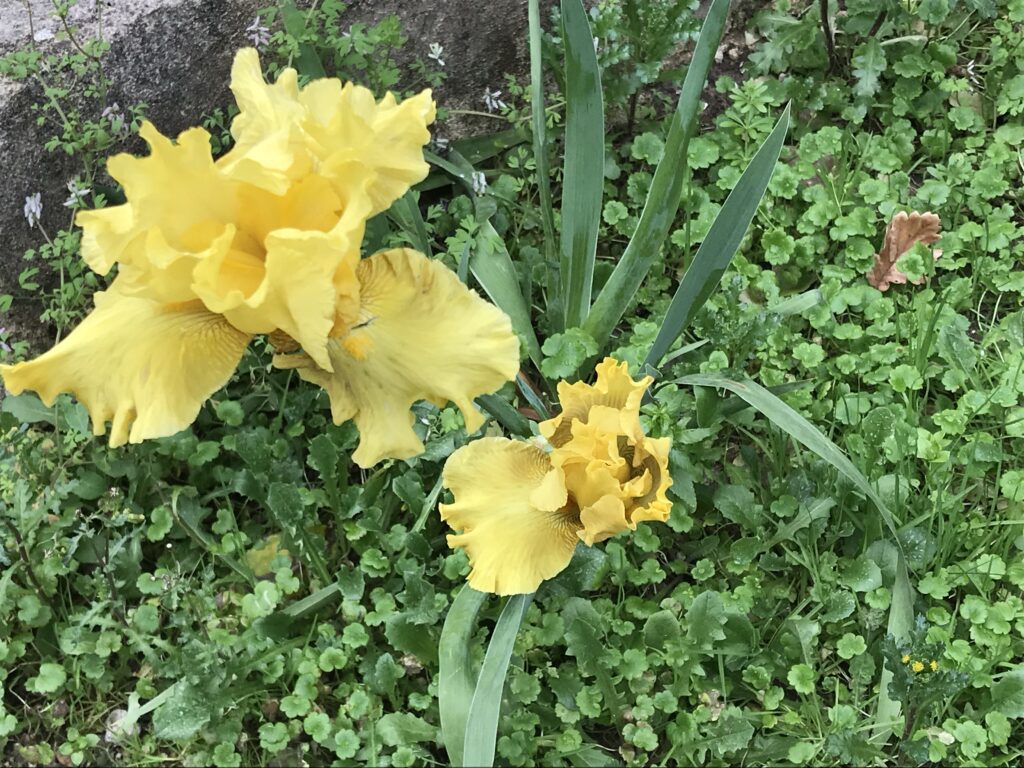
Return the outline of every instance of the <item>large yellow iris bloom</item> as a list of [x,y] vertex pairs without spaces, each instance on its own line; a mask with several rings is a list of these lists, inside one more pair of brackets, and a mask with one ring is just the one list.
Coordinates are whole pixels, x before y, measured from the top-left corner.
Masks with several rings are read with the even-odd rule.
[[560,382],[558,392],[563,412],[538,426],[550,447],[550,453],[534,444],[502,438],[484,438],[463,446],[450,456],[443,471],[443,484],[453,492],[454,503],[440,505],[442,519],[461,534],[447,536],[449,545],[465,549],[472,567],[468,582],[476,590],[502,595],[530,593],[567,566],[579,541],[591,546],[647,520],[667,521],[672,506],[665,493],[671,484],[668,466],[670,439],[645,437],[638,416],[643,394],[653,379],[632,380],[627,365],[608,358],[598,365],[596,384]]
[[230,83],[241,111],[230,128],[236,145],[217,161],[212,158],[209,133],[200,128],[188,129],[173,142],[147,123],[139,131],[152,150],[146,158],[121,155],[109,159],[109,173],[124,186],[126,204],[79,214],[83,259],[102,276],[118,265],[117,277],[106,291],[95,295],[95,310],[63,341],[35,360],[0,368],[8,391],[35,390],[48,405],[61,392],[70,392],[88,407],[96,435],[111,421],[111,446],[174,434],[194,421],[203,401],[228,381],[253,335],[271,334],[303,352],[274,361],[327,388],[336,421],[354,418],[362,436],[354,460],[367,467],[386,457],[407,458],[423,449],[412,428],[411,403],[424,398],[440,405],[453,400],[462,410],[469,430],[482,422],[471,401],[514,377],[518,367],[518,343],[504,314],[464,287],[450,271],[414,251],[398,249],[359,259],[365,221],[386,208],[429,172],[422,153],[436,111],[429,90],[399,104],[390,93],[378,103],[366,88],[322,78],[299,89],[295,70],[285,69],[274,84],[265,83],[256,52],[250,48],[237,53]]

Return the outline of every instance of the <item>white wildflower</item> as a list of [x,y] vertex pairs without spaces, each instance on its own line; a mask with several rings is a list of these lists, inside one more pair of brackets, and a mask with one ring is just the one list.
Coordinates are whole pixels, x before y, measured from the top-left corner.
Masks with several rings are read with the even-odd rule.
[[270,42],[270,32],[269,28],[263,25],[260,17],[258,14],[252,23],[245,31],[253,46],[258,49]]
[[488,86],[485,90],[484,96],[482,98],[489,113],[490,112],[505,109],[506,105],[500,98],[502,91],[498,90],[492,92]]
[[446,63],[442,57],[444,49],[440,44],[433,42],[429,46],[428,58],[434,60],[439,66],[444,67]]
[[124,115],[119,105],[116,102],[102,110],[101,117],[109,121],[112,131],[123,138],[126,138],[130,132]]
[[976,62],[972,59],[966,66],[966,72],[972,85],[977,87],[983,84],[976,70]]
[[471,182],[472,188],[474,193],[479,196],[484,194],[488,187],[486,179],[483,172],[476,171],[472,173]]
[[37,192],[32,195],[26,197],[23,211],[29,226],[34,228],[41,218],[42,208],[41,193]]
[[72,180],[68,182],[67,187],[69,194],[68,198],[63,203],[64,207],[77,207],[83,204],[85,196],[90,193],[91,189],[79,187],[77,180]]

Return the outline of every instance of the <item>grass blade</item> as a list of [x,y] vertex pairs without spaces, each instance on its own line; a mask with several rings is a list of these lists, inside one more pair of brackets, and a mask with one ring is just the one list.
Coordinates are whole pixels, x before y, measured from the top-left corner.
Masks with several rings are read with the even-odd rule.
[[655,173],[639,223],[624,253],[595,302],[583,327],[602,349],[646,276],[653,262],[659,257],[662,246],[677,212],[685,173],[688,143],[694,127],[701,94],[722,35],[729,7],[729,0],[713,0],[705,18],[694,54],[688,69],[667,137],[664,156]]
[[837,446],[800,414],[762,386],[748,379],[732,379],[720,374],[693,374],[674,380],[677,384],[712,387],[725,389],[737,395],[751,405],[798,442],[830,464],[848,479],[873,502],[898,547],[898,534],[894,518],[881,498],[863,475]]
[[529,0],[528,7],[531,78],[531,97],[533,149],[542,227],[544,238],[544,256],[547,267],[546,274],[547,291],[549,302],[560,294],[559,277],[554,249],[555,231],[547,147],[546,120],[542,63],[542,32],[540,22],[539,0]]
[[476,617],[487,595],[465,585],[451,606],[446,617],[439,642],[439,668],[438,691],[442,737],[452,765],[464,765],[463,752],[467,723],[477,677],[473,668],[470,646],[476,624]]
[[600,221],[604,166],[604,119],[600,72],[590,26],[581,0],[561,0],[565,54],[566,103],[565,152],[562,185],[562,219],[560,268],[561,294],[565,328],[579,327],[587,317],[590,307],[598,229]]
[[471,703],[466,727],[463,757],[463,765],[488,767],[493,766],[501,701],[508,668],[517,634],[526,612],[533,599],[533,594],[512,596],[505,605],[491,638]]
[[673,343],[682,333],[716,287],[740,244],[745,234],[770,181],[788,130],[790,109],[788,104],[773,130],[758,150],[729,195],[685,273],[675,294],[645,362],[655,368]]
[[[733,392],[759,411],[790,436],[837,469],[872,501],[891,535],[896,554],[895,575],[887,629],[898,640],[907,637],[913,625],[913,592],[895,520],[886,505],[868,481],[839,448],[802,416],[761,386],[747,379],[735,380],[719,374],[694,374],[677,379],[674,383],[723,388]],[[888,684],[892,676],[891,670],[883,666],[879,684],[879,695],[874,720],[876,725],[872,738],[876,743],[884,743],[891,734],[900,710],[900,704],[889,696]]]
[[531,434],[530,421],[499,395],[491,394],[477,397],[475,402],[510,432],[528,438]]

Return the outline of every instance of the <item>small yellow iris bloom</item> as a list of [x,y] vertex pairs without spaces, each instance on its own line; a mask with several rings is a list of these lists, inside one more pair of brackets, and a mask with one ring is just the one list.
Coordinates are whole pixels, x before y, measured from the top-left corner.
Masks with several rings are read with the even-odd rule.
[[560,382],[558,392],[563,412],[538,426],[551,448],[550,453],[531,443],[501,438],[484,438],[463,446],[447,460],[443,473],[444,485],[452,491],[455,503],[440,505],[442,518],[461,534],[448,535],[449,546],[464,548],[473,567],[468,580],[473,589],[501,595],[530,593],[568,566],[578,542],[593,545],[647,520],[667,521],[672,506],[665,493],[671,484],[668,468],[669,438],[653,439],[644,435],[638,415],[643,394],[653,379],[632,380],[627,365],[608,358],[597,366],[596,384]]
[[483,421],[471,402],[475,396],[496,390],[518,371],[518,342],[505,315],[463,286],[452,272],[412,250],[398,249],[359,258],[366,219],[388,207],[429,172],[422,153],[436,111],[429,90],[399,104],[390,93],[378,102],[367,89],[333,79],[316,80],[299,89],[296,71],[286,68],[274,84],[265,83],[255,49],[244,49],[235,56],[231,86],[241,111],[230,126],[236,145],[215,162],[206,130],[186,129],[174,143],[146,122],[139,132],[152,149],[149,157],[114,156],[107,169],[124,186],[126,204],[80,213],[83,259],[102,276],[118,265],[117,277],[106,291],[96,294],[94,311],[60,344],[32,361],[0,367],[6,386],[14,395],[30,388],[49,404],[63,391],[74,395],[87,406],[97,435],[111,422],[110,446],[174,434],[194,421],[203,401],[228,381],[253,335],[268,334],[301,354],[275,357],[275,363],[327,388],[336,422],[354,418],[362,438],[353,459],[365,468],[386,457],[407,458],[423,449],[412,428],[411,405],[418,400],[458,404],[471,431]]

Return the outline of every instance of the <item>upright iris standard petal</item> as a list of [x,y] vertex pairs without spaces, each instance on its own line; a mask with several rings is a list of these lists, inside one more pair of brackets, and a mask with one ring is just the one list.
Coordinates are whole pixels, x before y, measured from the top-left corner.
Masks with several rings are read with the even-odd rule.
[[501,595],[533,593],[543,581],[553,577],[567,566],[579,541],[577,532],[580,527],[578,517],[566,508],[567,496],[544,451],[530,444],[501,438],[482,438],[459,449],[446,461],[442,482],[454,493],[454,504],[440,504],[441,518],[461,534],[448,535],[448,545],[465,549],[472,567],[468,582],[474,589]]
[[390,92],[378,102],[369,89],[332,78],[318,79],[299,89],[294,69],[285,69],[272,85],[264,81],[255,49],[246,49],[238,52],[232,71],[232,89],[241,110],[230,128],[237,145],[217,165],[234,177],[280,195],[294,180],[312,171],[328,180],[343,199],[352,198],[346,191],[357,185],[365,189],[372,206],[371,215],[381,212],[429,173],[421,148],[429,141],[428,125],[434,121],[435,107],[429,89],[399,104]]
[[123,185],[127,202],[121,205],[77,214],[76,221],[83,229],[82,256],[92,269],[102,275],[106,275],[115,263],[142,265],[149,261],[145,235],[155,227],[169,247],[182,254],[203,250],[209,247],[212,240],[223,232],[225,224],[234,220],[237,210],[235,186],[215,168],[211,154],[210,135],[202,128],[193,128],[182,132],[175,143],[161,134],[151,123],[144,122],[139,135],[150,145],[150,156],[140,158],[125,154],[116,155],[108,160],[108,172]]
[[307,134],[314,143],[322,163],[321,172],[342,189],[350,184],[352,179],[367,176],[370,180],[367,191],[375,214],[385,210],[414,184],[426,177],[429,168],[423,157],[422,147],[429,141],[428,125],[435,119],[435,106],[429,89],[398,104],[390,92],[378,103],[368,89],[349,83],[337,90],[334,84],[338,81],[322,80],[312,84],[303,91],[301,98],[315,118],[306,124]]
[[231,132],[236,144],[217,164],[232,177],[277,194],[285,194],[292,182],[311,171],[312,158],[306,149],[300,126],[305,117],[305,110],[298,100],[299,91],[297,73],[293,68],[283,69],[275,83],[269,84],[264,79],[256,49],[248,48],[237,51],[231,73],[231,88],[239,108],[239,113],[232,122]]
[[321,369],[308,355],[277,356],[274,363],[282,368],[296,368],[304,379],[323,386],[329,394],[335,424],[353,418],[360,432],[360,445],[352,457],[360,466],[369,467],[386,457],[407,459],[423,451],[423,444],[412,428],[413,418],[410,408],[416,401],[427,400],[440,405],[452,401],[461,409],[468,431],[475,431],[484,421],[472,402],[476,396],[494,391],[517,375],[520,346],[506,315],[464,286],[450,270],[412,250],[400,249],[382,252],[363,260],[355,271],[360,287],[359,320],[327,345],[334,373]]
[[179,305],[162,305],[154,301],[124,296],[115,282],[110,290],[95,295],[96,308],[70,335],[45,354],[29,362],[0,366],[5,386],[15,395],[27,389],[35,390],[48,405],[62,392],[74,394],[89,410],[95,434],[104,434],[106,421],[112,421],[110,446],[171,435],[188,426],[195,418],[204,400],[228,381],[251,337],[230,326],[223,318],[209,312],[198,302]]
[[644,393],[653,380],[651,376],[635,382],[628,373],[628,364],[618,362],[612,358],[607,358],[596,366],[597,380],[593,385],[582,382],[568,383],[563,381],[558,383],[558,393],[562,411],[553,418],[539,424],[541,432],[555,448],[565,443],[570,438],[573,422],[577,420],[586,422],[594,406],[604,406],[619,410],[636,420],[636,428],[639,429],[639,411]]

